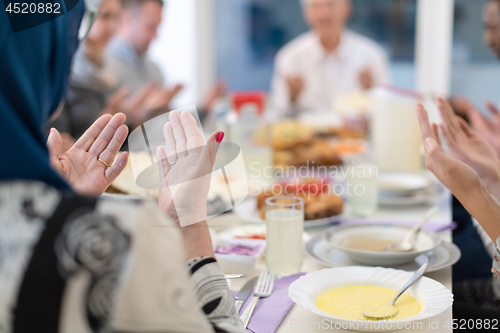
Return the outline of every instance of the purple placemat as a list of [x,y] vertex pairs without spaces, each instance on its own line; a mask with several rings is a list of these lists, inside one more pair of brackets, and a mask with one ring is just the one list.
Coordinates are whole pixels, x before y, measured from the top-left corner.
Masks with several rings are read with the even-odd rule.
[[[284,318],[290,310],[294,303],[288,295],[288,289],[291,283],[306,273],[299,273],[286,277],[276,279],[271,296],[259,299],[256,306],[247,328],[247,331],[254,333],[273,333],[277,330]],[[243,313],[253,298],[251,294],[244,303],[240,310],[240,315]],[[232,291],[233,297],[239,292],[237,291]]]

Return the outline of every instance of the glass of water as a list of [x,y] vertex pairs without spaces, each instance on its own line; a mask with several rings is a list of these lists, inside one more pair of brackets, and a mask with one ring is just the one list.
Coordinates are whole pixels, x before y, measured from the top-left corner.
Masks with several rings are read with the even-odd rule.
[[377,183],[378,173],[378,169],[372,162],[371,158],[365,155],[353,158],[349,164],[349,167],[347,181],[347,188],[348,202],[350,215],[354,217],[360,217],[365,218],[374,216],[377,211],[378,203],[378,188]]
[[267,243],[266,252],[266,258],[267,268],[277,276],[286,276],[300,272],[303,260],[303,241],[304,215],[304,202],[302,198],[293,196],[274,196],[266,199],[266,223],[267,227],[266,238]]

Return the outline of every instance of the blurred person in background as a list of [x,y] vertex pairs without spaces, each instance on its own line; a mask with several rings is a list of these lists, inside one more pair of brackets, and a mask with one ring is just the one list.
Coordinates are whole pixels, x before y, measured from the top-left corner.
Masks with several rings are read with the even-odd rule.
[[274,74],[271,87],[271,103],[272,111],[276,113],[270,116],[274,118],[293,116],[305,111],[332,110],[335,99],[343,94],[363,90],[367,90],[379,84],[390,84],[390,77],[388,59],[383,49],[373,41],[367,38],[348,30],[346,26],[352,11],[352,4],[350,0],[302,0],[304,18],[312,30],[293,40],[276,55]]
[[96,19],[84,43],[81,44],[74,57],[70,79],[70,86],[64,102],[60,106],[60,110],[56,114],[55,119],[50,125],[56,128],[60,132],[63,139],[63,151],[67,151],[74,143],[90,126],[101,115],[108,113],[116,114],[116,106],[124,96],[123,90],[110,99],[108,104],[108,97],[115,88],[117,83],[104,68],[104,57],[107,44],[116,31],[118,21],[121,8],[121,0],[104,0],[100,5]]
[[127,124],[133,127],[144,121],[143,115],[148,113],[151,106],[150,100],[155,98],[153,87],[149,86],[144,87],[134,94],[129,95],[129,89],[125,87],[118,89],[118,77],[107,69],[105,57],[105,53],[109,42],[116,32],[121,10],[121,0],[104,0],[100,5],[95,21],[85,41],[81,44],[76,53],[72,64],[69,89],[65,99],[54,116],[50,126],[55,128],[61,133],[62,141],[62,152],[66,152],[101,115],[108,114],[113,115],[122,111],[127,117]]
[[[469,120],[476,131],[495,148],[496,152],[500,157],[500,113],[497,107],[492,102],[486,102],[487,109],[491,112],[492,115],[489,119],[482,116],[480,112],[473,108],[469,108],[467,113]],[[500,59],[500,0],[491,0],[485,7],[483,19],[485,29],[483,38],[485,42],[496,56]]]
[[[177,84],[172,88],[164,88],[165,80],[157,64],[148,58],[147,52],[151,43],[157,36],[157,30],[162,21],[162,11],[164,4],[162,0],[124,0],[117,37],[113,38],[107,51],[107,59],[108,69],[118,78],[119,86],[128,88],[133,93],[145,88],[146,86],[151,96],[145,99],[147,113],[142,115],[142,122],[168,110],[173,99],[183,88],[183,84]],[[201,118],[210,110],[217,99],[225,95],[225,86],[220,82],[210,93],[203,105],[199,109]]]
[[[497,107],[490,101],[486,101],[486,106],[492,115],[489,119],[483,116],[467,98],[460,96],[454,96],[449,99],[455,113],[459,116],[470,122],[480,135],[484,137],[496,150],[500,157],[500,113]],[[483,37],[484,42],[500,60],[500,0],[491,0],[485,5],[483,13],[484,34]]]

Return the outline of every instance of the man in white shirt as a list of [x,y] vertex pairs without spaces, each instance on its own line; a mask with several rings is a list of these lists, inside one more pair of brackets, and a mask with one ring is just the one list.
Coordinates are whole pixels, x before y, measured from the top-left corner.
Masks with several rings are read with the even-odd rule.
[[271,88],[272,118],[279,118],[289,116],[295,116],[301,112],[331,110],[334,102],[338,96],[350,92],[369,89],[378,84],[390,84],[390,78],[388,60],[384,50],[374,42],[345,28],[351,13],[352,5],[350,0],[301,0],[303,4],[304,16],[312,30],[296,38],[280,50],[275,61],[275,71]]

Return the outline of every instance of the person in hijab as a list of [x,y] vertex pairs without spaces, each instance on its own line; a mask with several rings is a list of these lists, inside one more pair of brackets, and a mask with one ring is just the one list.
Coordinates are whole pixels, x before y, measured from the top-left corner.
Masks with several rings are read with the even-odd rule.
[[[58,106],[67,88],[71,61],[78,45],[78,35],[83,16],[88,14],[83,1],[67,3],[65,14],[43,24],[19,31],[6,11],[0,12],[0,111],[0,130],[4,143],[0,148],[1,159],[0,168],[0,331],[5,332],[171,332],[245,332],[234,307],[232,297],[213,252],[206,221],[180,227],[176,211],[198,206],[201,202],[185,201],[172,207],[175,196],[186,197],[189,186],[178,186],[174,194],[165,184],[179,184],[178,174],[189,177],[189,170],[207,169],[207,155],[213,160],[224,134],[220,132],[209,137],[200,154],[193,153],[191,149],[205,143],[190,114],[171,112],[165,129],[169,149],[168,162],[163,148],[158,150],[162,179],[159,204],[146,200],[111,200],[97,197],[123,169],[127,160],[126,152],[113,161],[127,134],[124,114],[101,116],[66,154],[59,154],[62,139],[57,130],[52,130],[46,145],[42,129]],[[197,193],[196,198],[203,198],[204,193]]]

